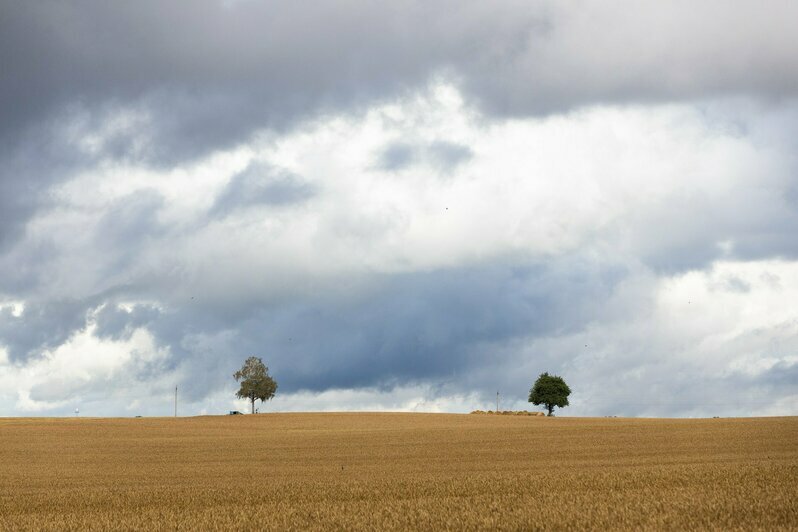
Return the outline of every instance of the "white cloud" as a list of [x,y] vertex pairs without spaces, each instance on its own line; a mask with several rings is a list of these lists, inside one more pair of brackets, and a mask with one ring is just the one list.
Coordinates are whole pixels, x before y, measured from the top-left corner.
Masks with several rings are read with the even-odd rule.
[[[202,162],[165,171],[118,166],[88,172],[59,189],[60,208],[43,214],[29,225],[30,238],[53,241],[60,251],[47,293],[58,293],[58,286],[100,287],[111,256],[98,255],[93,235],[99,222],[114,222],[113,203],[139,191],[155,191],[165,201],[152,216],[163,232],[146,240],[138,255],[121,266],[132,279],[178,269],[210,292],[235,294],[237,281],[247,279],[245,291],[270,291],[276,279],[283,288],[301,283],[296,277],[333,278],[368,272],[394,273],[455,266],[507,256],[540,257],[555,256],[587,248],[667,263],[663,253],[678,257],[699,245],[710,255],[735,249],[734,232],[792,216],[783,204],[790,155],[723,129],[717,116],[711,123],[699,109],[687,105],[599,107],[543,119],[514,120],[488,123],[466,105],[453,86],[438,83],[427,92],[372,109],[365,115],[324,117],[300,132],[215,154]],[[255,160],[299,175],[318,190],[318,196],[289,208],[266,205],[216,220],[205,217],[214,200],[233,175]],[[396,141],[419,143],[455,142],[471,149],[474,155],[444,180],[429,161],[422,160],[397,172],[375,169],[374,159],[379,150]],[[58,271],[82,275],[67,284]],[[262,277],[270,279],[268,286],[256,281]]]
[[3,301],[0,301],[0,313],[7,309],[10,311],[11,316],[18,318],[22,315],[25,309],[25,302],[21,300],[7,300]]
[[[785,144],[770,142],[770,114],[760,118],[758,105],[732,113],[722,105],[596,106],[548,118],[490,121],[469,105],[454,86],[438,82],[424,91],[376,107],[363,114],[322,116],[305,128],[279,137],[265,132],[251,142],[186,165],[161,170],[118,161],[91,167],[53,192],[54,208],[40,211],[27,226],[27,235],[6,258],[13,263],[45,247],[32,297],[85,299],[120,290],[119,301],[148,301],[167,313],[189,304],[235,311],[242,304],[267,308],[302,299],[350,300],[391,275],[470,267],[488,263],[525,264],[557,260],[616,265],[627,277],[586,330],[519,344],[517,338],[501,338],[498,347],[514,365],[487,369],[496,382],[513,382],[507,401],[521,409],[526,386],[515,374],[535,375],[542,350],[559,355],[577,383],[572,412],[588,414],[622,407],[624,401],[601,394],[594,375],[653,393],[658,403],[632,412],[706,412],[690,405],[673,407],[662,375],[670,372],[675,378],[754,378],[782,364],[794,364],[790,353],[772,354],[768,341],[794,342],[794,316],[789,303],[796,295],[795,263],[761,258],[790,254],[792,210],[785,198],[795,160]],[[146,329],[140,329],[127,341],[100,341],[91,326],[22,368],[1,366],[0,378],[19,392],[18,409],[36,412],[65,405],[52,394],[77,397],[85,390],[113,389],[113,378],[134,359],[145,362],[170,358]],[[369,388],[286,394],[286,409],[323,408],[326,400],[352,408],[470,410],[475,396],[427,387],[428,383],[401,383],[390,393]],[[314,195],[285,205],[255,204],[212,217],[212,205],[238,172],[261,165],[287,171],[313,186]],[[374,162],[388,145],[399,142],[424,147],[442,141],[469,148],[468,156],[444,174],[429,156],[387,170]],[[179,367],[147,384],[123,385],[116,404],[149,412],[139,399],[145,388],[157,387],[160,402],[168,401],[166,380],[191,374],[191,367]],[[180,340],[180,348],[196,356],[211,344],[222,349],[241,332],[234,330],[192,332]],[[215,411],[239,406],[223,397],[187,403],[188,411]],[[781,111],[794,117],[798,110],[788,103]],[[47,401],[36,399],[43,388],[50,390]],[[768,245],[750,252],[751,242]],[[578,346],[593,346],[586,355]]]
[[[674,411],[696,416],[769,414],[774,415],[795,415],[793,395],[768,372],[798,365],[798,311],[792,303],[798,295],[798,262],[772,260],[751,262],[717,262],[707,271],[694,271],[667,278],[654,278],[646,274],[630,277],[606,303],[608,314],[599,317],[585,329],[574,334],[533,339],[525,346],[515,346],[517,370],[520,375],[535,375],[547,369],[546,363],[558,368],[575,392],[566,415],[644,415],[661,416]],[[728,283],[731,278],[746,282],[746,292]]]
[[397,386],[388,390],[382,390],[369,388],[353,389],[332,389],[320,393],[300,392],[279,396],[260,411],[385,411],[408,412],[468,412],[484,406],[478,394],[466,394],[458,393],[450,394],[444,389],[427,385],[411,385],[409,386]]
[[[118,407],[141,384],[134,381],[138,365],[155,364],[166,358],[167,353],[155,345],[151,334],[142,329],[135,330],[129,339],[120,341],[101,340],[94,335],[95,327],[93,324],[71,336],[66,342],[23,367],[7,365],[0,367],[0,388],[7,391],[3,401],[8,408],[11,397],[9,391],[15,390],[17,397],[14,408],[26,412],[42,412],[78,404],[85,398],[111,403]],[[148,388],[155,383],[148,383]]]
[[[287,393],[280,392],[271,400],[264,403],[256,401],[255,407],[260,413],[277,412],[329,412],[352,411],[426,412],[432,413],[449,412],[466,413],[476,409],[488,409],[489,405],[476,393],[461,393],[438,386],[417,384],[413,385],[401,385],[388,389],[367,388],[351,389],[331,389],[321,392],[302,391]],[[179,394],[178,415],[212,415],[225,414],[233,409],[250,414],[251,408],[249,400],[235,398],[236,384],[230,378],[230,384],[223,390],[216,391],[197,401],[187,401]],[[136,409],[162,416],[172,415],[171,404],[164,395],[160,401],[160,410],[148,409],[144,400],[137,399],[125,409],[132,412]]]
[[71,412],[75,398],[86,413],[171,413],[173,387],[179,384],[187,413],[235,408],[228,376],[240,352],[266,351],[289,382],[280,397],[292,408],[321,408],[327,400],[349,408],[460,409],[498,388],[519,408],[535,372],[557,369],[576,382],[571,412],[698,415],[719,412],[788,412],[796,406],[795,277],[798,217],[798,83],[795,2],[673,2],[601,1],[356,3],[308,9],[293,2],[208,2],[196,9],[154,2],[62,6],[55,10],[23,2],[3,7],[0,54],[13,82],[0,104],[0,388],[0,407],[6,411]]

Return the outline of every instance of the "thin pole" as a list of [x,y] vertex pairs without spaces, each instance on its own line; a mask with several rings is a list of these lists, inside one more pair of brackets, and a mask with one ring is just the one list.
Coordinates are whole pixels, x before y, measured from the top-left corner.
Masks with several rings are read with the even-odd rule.
[[174,411],[174,416],[177,417],[177,393],[178,389],[176,385],[175,390]]
[[499,411],[499,392],[498,390],[496,396],[497,396],[496,409],[497,414]]

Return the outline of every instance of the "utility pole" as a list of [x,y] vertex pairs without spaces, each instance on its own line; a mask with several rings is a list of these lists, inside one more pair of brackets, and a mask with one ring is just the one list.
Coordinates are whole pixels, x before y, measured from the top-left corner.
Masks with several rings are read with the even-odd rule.
[[177,417],[177,393],[178,389],[176,385],[175,390],[174,409],[174,416]]
[[499,391],[497,391],[496,398],[497,396],[496,403],[496,411],[498,414],[499,410]]

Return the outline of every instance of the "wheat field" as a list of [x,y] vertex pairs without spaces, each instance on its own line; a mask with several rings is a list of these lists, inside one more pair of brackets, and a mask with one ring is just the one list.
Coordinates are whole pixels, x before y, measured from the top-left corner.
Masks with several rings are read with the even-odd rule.
[[682,420],[380,413],[322,413],[176,418],[108,419],[0,419],[0,530],[319,529],[682,529],[753,530],[798,529],[798,417]]

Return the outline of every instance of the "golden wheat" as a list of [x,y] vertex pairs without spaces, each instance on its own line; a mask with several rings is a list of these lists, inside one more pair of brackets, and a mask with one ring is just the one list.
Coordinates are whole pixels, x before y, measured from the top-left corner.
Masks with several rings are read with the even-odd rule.
[[139,419],[0,419],[0,528],[9,530],[178,529],[292,529],[325,528],[368,529],[798,529],[798,418],[675,420],[544,418],[532,416],[496,416],[348,413],[344,414],[267,414],[252,416]]

